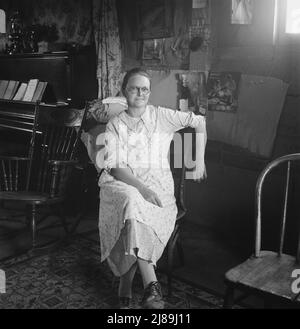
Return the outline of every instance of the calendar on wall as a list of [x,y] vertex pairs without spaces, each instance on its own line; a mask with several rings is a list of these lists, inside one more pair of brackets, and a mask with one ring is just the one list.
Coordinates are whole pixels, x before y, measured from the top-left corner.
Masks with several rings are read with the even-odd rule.
[[202,1],[197,1],[193,2],[192,15],[192,22],[190,26],[189,32],[189,36],[191,41],[191,50],[194,51],[201,49],[204,50],[208,48],[210,42],[211,32],[210,34],[211,29],[210,12],[210,2],[207,0]]
[[190,64],[189,69],[208,72],[210,69],[212,55],[211,36],[211,4],[210,0],[193,0],[193,6],[191,16],[191,23],[189,29],[190,50],[190,54],[189,59]]

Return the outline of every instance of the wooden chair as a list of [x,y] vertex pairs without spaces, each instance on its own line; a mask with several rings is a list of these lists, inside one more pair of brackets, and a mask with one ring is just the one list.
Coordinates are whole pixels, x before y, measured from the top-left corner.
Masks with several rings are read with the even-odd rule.
[[[172,173],[174,181],[174,193],[178,210],[175,226],[166,248],[167,264],[168,295],[171,296],[172,294],[172,283],[173,273],[175,265],[175,261],[176,251],[177,251],[179,258],[180,266],[184,266],[184,255],[182,246],[180,240],[180,227],[184,220],[187,211],[184,200],[184,195],[186,172],[186,167],[184,159],[185,151],[183,142],[181,149],[174,150],[176,147],[173,140],[170,146],[170,166]],[[184,129],[179,132],[182,137],[186,133],[192,133],[192,130],[188,129]],[[180,161],[180,165],[176,164],[176,159]],[[174,154],[177,152],[181,152],[179,156]]]
[[[275,306],[275,302],[284,303],[288,302],[288,305],[298,307],[300,293],[292,290],[292,285],[296,278],[293,278],[293,271],[300,268],[300,234],[296,242],[297,246],[295,252],[295,256],[290,254],[284,253],[286,229],[288,223],[288,215],[299,216],[296,211],[295,207],[299,200],[295,196],[295,184],[299,183],[299,167],[300,153],[283,156],[276,159],[269,163],[261,173],[257,181],[255,194],[256,200],[256,221],[255,244],[255,250],[254,255],[241,264],[228,271],[225,275],[225,281],[227,288],[224,303],[224,308],[230,308],[235,304],[234,295],[235,289],[243,291],[246,295],[255,294],[263,298],[266,306]],[[287,171],[283,193],[284,198],[283,203],[282,216],[276,251],[266,250],[261,250],[262,240],[262,196],[263,188],[275,178],[269,174],[273,169],[278,167],[282,169],[281,165],[287,165]],[[272,190],[272,195],[278,191]],[[272,222],[274,228],[276,224]]]
[[[27,157],[8,156],[0,155],[0,201],[7,202],[19,203],[25,206],[26,212],[26,217],[31,226],[32,242],[32,249],[37,249],[43,246],[38,246],[37,239],[37,232],[41,223],[49,217],[54,215],[58,217],[67,235],[69,231],[65,218],[63,208],[63,204],[67,197],[67,189],[72,170],[78,163],[76,159],[82,126],[85,119],[87,110],[85,109],[82,114],[78,126],[78,119],[76,124],[71,123],[66,120],[67,109],[54,110],[42,108],[37,103],[33,114],[31,114],[29,123],[25,125],[27,130],[23,130],[25,124],[19,116],[17,125],[15,116],[8,127],[11,131],[22,128],[22,131],[30,133],[30,143]],[[42,215],[38,221],[38,214]],[[0,127],[2,122],[0,117]]]

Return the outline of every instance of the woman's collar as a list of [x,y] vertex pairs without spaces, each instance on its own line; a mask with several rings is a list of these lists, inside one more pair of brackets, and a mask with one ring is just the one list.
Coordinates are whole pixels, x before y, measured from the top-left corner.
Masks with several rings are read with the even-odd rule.
[[127,126],[130,129],[134,131],[135,131],[135,127],[137,122],[142,121],[148,131],[148,132],[152,132],[154,124],[150,114],[150,109],[148,104],[143,114],[142,114],[139,119],[141,120],[136,120],[136,118],[131,116],[125,111],[122,112],[119,117]]

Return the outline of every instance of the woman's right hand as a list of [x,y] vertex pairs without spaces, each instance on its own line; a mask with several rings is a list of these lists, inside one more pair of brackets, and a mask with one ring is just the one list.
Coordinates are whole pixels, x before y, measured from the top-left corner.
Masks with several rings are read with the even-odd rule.
[[150,189],[146,187],[144,187],[140,189],[140,192],[144,199],[149,202],[162,208],[163,207],[161,202],[158,196],[155,192]]

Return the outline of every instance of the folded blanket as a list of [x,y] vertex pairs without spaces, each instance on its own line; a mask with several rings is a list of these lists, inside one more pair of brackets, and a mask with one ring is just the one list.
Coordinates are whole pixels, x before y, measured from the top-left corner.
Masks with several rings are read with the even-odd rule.
[[103,123],[107,123],[110,119],[126,109],[127,109],[127,103],[126,98],[122,97],[109,97],[102,100],[98,99],[94,100],[95,101],[90,102],[90,107],[88,112],[90,116],[94,118],[97,122]]

